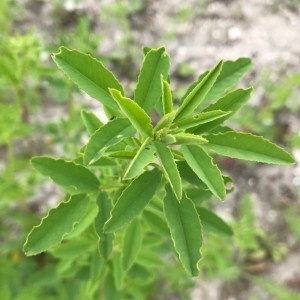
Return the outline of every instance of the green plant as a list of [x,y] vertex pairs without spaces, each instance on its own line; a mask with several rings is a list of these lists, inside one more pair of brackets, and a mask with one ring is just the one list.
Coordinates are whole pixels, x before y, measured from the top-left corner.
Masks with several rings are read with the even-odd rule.
[[[34,157],[31,161],[34,168],[64,188],[67,194],[65,199],[52,209],[30,233],[24,246],[26,255],[35,255],[48,250],[52,255],[60,260],[59,272],[63,278],[76,278],[80,295],[86,299],[101,296],[106,299],[143,299],[152,294],[159,277],[163,279],[164,269],[175,264],[172,253],[176,253],[188,277],[199,275],[198,263],[201,258],[202,232],[211,230],[229,236],[233,233],[231,228],[213,212],[202,206],[203,202],[212,197],[223,200],[229,190],[225,186],[231,179],[222,174],[210,155],[214,153],[235,158],[268,163],[289,164],[294,162],[293,158],[281,148],[259,136],[235,131],[221,125],[249,100],[252,89],[231,89],[251,66],[250,59],[242,58],[235,61],[220,62],[210,70],[202,74],[187,91],[178,107],[174,107],[168,73],[170,65],[169,57],[164,48],[153,49],[145,48],[143,61],[133,99],[127,98],[120,83],[103,64],[89,55],[63,47],[53,57],[56,64],[70,79],[91,96],[101,102],[109,120],[105,125],[91,112],[82,110],[82,120],[89,135],[89,140],[72,160],[58,159],[51,157]],[[212,100],[217,100],[205,107]],[[158,114],[159,121],[154,120]]]
[[296,300],[300,300],[300,296],[298,292],[292,290],[285,284],[280,283],[274,280],[269,280],[261,278],[249,277],[252,279],[256,286],[260,287],[262,290],[274,299],[283,300],[287,300],[291,299]]
[[237,114],[234,119],[238,125],[243,127],[247,131],[254,132],[267,138],[285,144],[289,144],[291,148],[295,148],[299,143],[299,137],[297,132],[292,132],[286,117],[289,114],[295,114],[298,109],[298,103],[300,80],[300,73],[293,73],[274,78],[270,72],[265,70],[260,77],[258,84],[262,86],[264,93],[260,102],[259,110],[257,106],[250,106],[245,112]]

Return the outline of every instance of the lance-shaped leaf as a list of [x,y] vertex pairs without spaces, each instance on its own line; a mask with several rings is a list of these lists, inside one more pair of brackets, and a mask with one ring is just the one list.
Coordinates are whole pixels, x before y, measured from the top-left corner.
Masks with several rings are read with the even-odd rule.
[[176,144],[180,145],[187,144],[195,144],[200,145],[198,144],[203,144],[207,143],[207,140],[201,136],[199,135],[190,134],[190,133],[181,132],[173,135],[176,140]]
[[[146,249],[147,246],[142,248],[137,259],[137,265],[143,266],[144,267],[149,270],[153,269],[153,268],[157,270],[157,269],[162,267],[163,263],[162,257],[161,257],[151,249]],[[168,233],[169,235],[169,231],[168,229]]]
[[[203,182],[196,174],[187,163],[186,161],[179,161],[176,163],[180,174],[181,174],[182,179],[195,186],[199,189],[204,190],[202,189],[207,189],[207,186]],[[184,157],[181,158],[184,159]]]
[[96,203],[92,200],[90,200],[89,203],[85,216],[81,219],[80,223],[77,223],[71,233],[67,234],[65,238],[67,239],[65,240],[70,240],[75,238],[82,234],[94,221],[98,213],[98,208]]
[[110,89],[110,92],[114,99],[121,109],[122,111],[129,120],[131,123],[141,135],[145,137],[152,136],[153,128],[151,124],[151,119],[147,114],[139,105],[129,98],[124,97],[119,91],[114,89]]
[[216,102],[208,106],[203,112],[205,114],[213,113],[215,111],[228,111],[228,113],[208,123],[202,124],[198,124],[201,126],[196,126],[189,131],[199,134],[209,131],[220,125],[229,118],[241,108],[249,99],[251,95],[252,87],[247,89],[239,89],[227,94]]
[[68,241],[73,239],[81,235],[86,229],[92,225],[98,213],[98,209],[97,205],[94,200],[91,200],[90,199],[88,208],[87,208],[85,216],[81,219],[79,223],[75,224],[74,228],[71,233],[67,234],[65,238]]
[[230,226],[222,219],[217,215],[211,211],[203,207],[198,207],[197,210],[200,217],[201,222],[204,229],[210,231],[214,232],[217,234],[227,236],[232,236],[233,232]]
[[204,189],[194,188],[189,188],[185,190],[187,197],[192,200],[196,207],[203,204],[203,202],[205,202],[207,201],[213,196],[211,192],[207,189],[203,190]]
[[196,174],[207,186],[216,197],[220,199],[224,199],[226,195],[226,191],[222,175],[220,171],[217,166],[213,163],[212,159],[203,149],[198,146],[194,145],[186,145],[182,146],[181,150],[185,159],[187,163],[190,167]]
[[240,58],[234,61],[225,61],[221,72],[214,85],[205,98],[208,100],[211,99],[215,99],[218,97],[229,88],[233,86],[236,83],[242,78],[244,74],[248,72],[252,65],[251,60],[248,58]]
[[64,47],[61,47],[59,52],[53,55],[53,59],[60,69],[81,89],[94,98],[101,102],[105,106],[110,107],[114,111],[118,111],[118,107],[108,91],[108,88],[114,88],[121,91],[123,94],[123,89],[121,85],[115,77],[101,62],[87,54],[85,54],[75,50],[70,50]]
[[175,111],[173,111],[171,112],[166,114],[159,120],[154,129],[155,131],[156,132],[163,129],[168,129],[171,125],[175,117]]
[[206,135],[205,138],[210,142],[202,146],[206,148],[205,149],[213,151],[218,154],[230,157],[252,161],[267,163],[278,164],[289,164],[294,163],[293,157],[287,152],[278,146],[263,138],[258,136],[253,135],[249,133],[243,133],[231,131],[226,133],[218,134]]
[[222,69],[223,62],[221,60],[199,83],[195,86],[189,94],[187,94],[182,103],[178,108],[175,120],[179,120],[188,116],[192,114],[195,110],[205,99],[205,97],[210,90],[214,84]]
[[114,158],[129,159],[133,159],[135,157],[136,153],[137,152],[131,151],[119,150],[121,151],[115,151],[109,152],[109,155],[107,156]]
[[66,161],[62,159],[56,159],[49,157],[34,157],[31,161],[33,167],[45,176],[49,176],[53,181],[64,188],[68,192],[72,194],[76,194],[93,192],[99,188],[99,182],[97,178],[90,170],[83,166],[75,163],[71,161]]
[[134,219],[129,225],[126,229],[122,245],[122,261],[123,269],[127,271],[129,270],[134,263],[138,255],[141,248],[143,235],[142,234],[142,227],[140,222],[138,219]]
[[201,257],[200,249],[202,244],[202,229],[198,214],[194,205],[191,200],[187,198],[184,193],[180,202],[177,201],[170,187],[168,185],[166,188],[167,193],[164,202],[164,210],[167,222],[170,229],[170,233],[174,244],[175,249],[184,268],[189,275],[193,276],[197,276],[199,271],[197,265]]
[[117,252],[116,252],[111,261],[112,261],[112,267],[113,275],[116,287],[119,291],[123,289],[124,285],[124,281],[126,273],[124,272],[125,270],[123,269],[121,257],[121,253]]
[[109,257],[111,253],[113,246],[114,233],[105,233],[103,229],[105,222],[109,219],[111,210],[112,208],[112,203],[108,196],[106,192],[102,192],[98,195],[97,199],[98,211],[99,211],[94,223],[95,229],[97,234],[99,238],[99,242],[98,246],[101,256],[107,260]]
[[143,214],[142,219],[151,230],[152,231],[165,237],[165,236],[169,234],[169,230],[167,225],[165,219],[163,212],[160,210],[155,208],[155,209],[147,207],[144,211]]
[[117,270],[114,269],[107,272],[103,286],[103,292],[104,296],[103,299],[108,300],[122,300],[123,298],[123,291],[119,290],[116,285],[117,285],[117,278],[114,276],[117,275],[119,279],[122,274],[123,274],[122,269],[120,273],[121,274],[117,274]]
[[55,247],[48,249],[47,251],[51,253],[51,255],[55,257],[63,260],[74,261],[80,257],[88,252],[90,252],[94,247],[90,240],[87,239],[82,237],[81,239],[73,239],[63,243]]
[[131,161],[124,175],[124,180],[130,179],[138,176],[144,172],[146,167],[147,166],[155,160],[155,156],[154,154],[155,152],[152,146],[153,145],[148,145],[149,143],[150,138],[147,138],[141,146],[134,157]]
[[65,235],[69,233],[73,230],[75,224],[79,222],[85,216],[89,203],[86,195],[81,194],[79,195],[75,195],[70,197],[69,201],[62,202],[55,208],[51,209],[46,217],[42,219],[41,223],[37,226],[35,226],[29,234],[26,241],[24,245],[24,250],[27,255],[35,255],[42,252],[47,250],[53,246],[61,242]]
[[176,126],[182,129],[186,129],[198,126],[199,125],[209,123],[215,120],[222,118],[227,115],[230,114],[230,111],[216,110],[212,111],[202,112],[192,117],[185,118],[180,120],[179,121],[174,123],[174,126]]
[[86,127],[87,130],[89,135],[91,135],[103,125],[103,124],[95,114],[91,112],[84,110],[82,110],[81,113],[81,117],[85,127]]
[[147,112],[150,112],[154,107],[161,96],[162,92],[161,85],[161,74],[165,78],[167,78],[170,65],[169,58],[168,54],[165,51],[164,47],[156,49],[152,49],[146,53],[141,70],[139,76],[137,86],[135,91],[134,98],[135,102]]
[[130,121],[125,118],[118,118],[109,122],[98,129],[91,137],[88,143],[87,143],[84,155],[84,163],[87,164],[91,162],[94,158],[100,159],[100,154],[104,152],[106,147],[116,143],[121,138],[125,137],[130,136],[134,133],[134,129],[131,125]]
[[169,145],[176,144],[176,140],[173,134],[168,134],[166,135],[161,137],[160,139],[164,144]]
[[173,101],[172,92],[170,86],[170,85],[165,79],[164,81],[162,74],[161,76],[162,94],[162,103],[163,111],[164,115],[172,112],[173,110]]
[[171,150],[164,144],[160,142],[154,142],[154,144],[156,151],[158,157],[161,163],[164,173],[164,174],[172,189],[176,197],[179,202],[182,196],[182,185],[180,175],[173,157]]
[[154,169],[144,173],[133,181],[123,192],[117,201],[111,212],[111,216],[103,228],[107,232],[111,232],[116,230],[120,228],[135,218],[145,207],[152,198],[155,193],[158,186],[161,180],[161,173],[158,169]]

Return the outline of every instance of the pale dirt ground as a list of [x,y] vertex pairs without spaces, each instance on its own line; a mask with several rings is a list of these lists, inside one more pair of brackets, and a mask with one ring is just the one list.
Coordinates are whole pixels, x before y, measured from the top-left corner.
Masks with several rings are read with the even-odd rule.
[[[204,69],[212,67],[218,60],[236,59],[240,57],[250,57],[253,61],[253,70],[246,83],[254,81],[264,69],[268,69],[274,78],[278,78],[283,75],[300,69],[300,2],[291,8],[287,5],[293,1],[259,0],[187,1],[171,0],[169,1],[148,1],[145,11],[132,15],[130,20],[131,42],[139,47],[147,45],[154,46],[164,45],[170,53],[173,65],[172,72],[176,75],[176,67],[186,61],[199,75]],[[258,221],[258,225],[267,230],[271,229],[280,231],[282,202],[299,202],[300,182],[300,150],[294,149],[294,154],[298,162],[295,166],[282,167],[261,165],[237,165],[228,171],[234,179],[236,188],[235,192],[219,207],[225,218],[230,218],[234,212],[236,204],[245,192],[251,193],[255,205]],[[104,21],[101,15],[101,11],[116,1],[110,0],[99,1],[93,0],[79,1],[76,5],[71,1],[65,1],[65,8],[70,12],[75,11],[86,12],[96,17],[100,11],[100,18],[97,18],[95,31],[102,35],[99,51],[104,56],[113,52],[120,46],[124,37],[124,28],[115,22]],[[224,300],[246,300],[252,291],[260,300],[272,300],[263,291],[255,286],[248,287],[244,290],[235,287],[229,290],[224,287],[224,282],[217,279],[212,281],[199,282],[193,294],[193,299]],[[272,264],[264,274],[266,278],[271,278],[279,282],[285,282],[297,279],[300,286],[300,257],[299,247],[290,251],[290,255],[277,264]],[[23,26],[28,26],[34,24],[42,31],[46,31],[55,38],[53,26],[51,19],[47,17],[52,8],[50,2],[23,0],[24,4],[30,8],[24,16]],[[297,115],[289,115],[286,121],[293,132],[300,132],[299,109]],[[263,95],[259,88],[254,94],[250,103],[258,108]],[[188,21],[178,19],[179,14],[185,8],[193,14],[193,19]],[[292,236],[285,236],[285,242],[292,247],[297,243]],[[174,85],[181,85],[177,77]]]

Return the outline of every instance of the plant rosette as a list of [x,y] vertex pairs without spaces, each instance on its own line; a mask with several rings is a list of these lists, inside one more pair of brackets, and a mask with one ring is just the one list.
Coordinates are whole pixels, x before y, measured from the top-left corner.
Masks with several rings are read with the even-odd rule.
[[[87,265],[90,269],[89,288],[90,293],[96,292],[99,282],[108,287],[101,290],[106,299],[114,299],[123,292],[134,293],[130,285],[140,267],[146,270],[145,281],[151,281],[153,265],[162,265],[160,250],[155,252],[162,240],[167,240],[171,250],[175,252],[188,276],[197,276],[199,272],[198,265],[201,255],[203,231],[213,231],[226,236],[233,235],[230,226],[206,206],[205,201],[213,197],[223,201],[227,195],[226,183],[230,181],[213,161],[213,154],[250,161],[274,164],[291,164],[295,161],[288,152],[262,137],[249,133],[235,131],[223,124],[245,104],[250,97],[253,88],[232,88],[251,67],[250,58],[240,58],[235,61],[220,61],[212,69],[205,72],[189,87],[179,104],[175,106],[169,79],[170,58],[163,47],[157,49],[145,48],[143,60],[133,98],[127,98],[120,82],[101,62],[87,54],[61,47],[59,52],[53,55],[53,59],[59,68],[82,90],[101,103],[109,120],[105,125],[91,112],[82,110],[82,120],[90,139],[80,150],[75,158],[68,160],[45,157],[35,157],[30,161],[35,169],[65,189],[67,196],[40,221],[30,232],[24,246],[26,255],[35,255],[47,250],[62,259],[72,252],[70,260],[84,254],[93,258],[101,268],[96,272],[93,260]],[[151,117],[154,112],[161,117],[155,125]]]

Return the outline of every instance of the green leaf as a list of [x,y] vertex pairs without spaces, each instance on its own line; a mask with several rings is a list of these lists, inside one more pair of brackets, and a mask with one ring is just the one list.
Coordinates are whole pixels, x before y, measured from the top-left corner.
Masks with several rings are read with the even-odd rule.
[[85,216],[89,203],[87,196],[82,194],[78,195],[71,196],[69,200],[65,202],[61,202],[56,208],[51,209],[46,217],[42,219],[40,225],[34,227],[31,232],[30,232],[24,245],[24,250],[26,254],[30,256],[35,255],[42,252],[47,250],[57,244],[61,242],[65,235],[69,233],[73,230],[75,224],[79,222]]
[[81,110],[81,117],[85,126],[87,130],[89,135],[91,135],[103,125],[103,124],[94,113],[85,110]]
[[145,137],[152,136],[153,130],[153,128],[151,124],[151,119],[143,109],[136,103],[132,100],[128,98],[122,96],[122,95],[119,91],[114,89],[110,89],[110,92],[113,97],[125,115],[140,134]]
[[197,188],[190,188],[186,189],[186,194],[188,198],[192,200],[196,207],[203,204],[203,202],[205,202],[209,200],[213,195],[210,190],[205,190]]
[[150,230],[164,237],[169,234],[168,225],[167,227],[163,213],[157,209],[155,209],[147,207],[144,211],[143,213],[142,220],[149,226]]
[[123,192],[117,201],[111,212],[111,216],[109,220],[105,223],[104,230],[107,232],[111,232],[116,230],[120,228],[135,218],[145,207],[152,198],[155,193],[158,186],[161,180],[161,174],[158,169],[154,169],[144,173],[133,181]]
[[168,134],[164,136],[163,136],[160,138],[161,142],[162,142],[167,145],[177,144],[176,143],[176,139],[173,134]]
[[208,93],[214,84],[220,73],[222,69],[223,62],[221,60],[201,81],[197,84],[189,94],[187,94],[182,103],[178,108],[175,120],[177,121],[188,116],[189,116],[194,113],[195,109],[205,100],[205,97]]
[[113,276],[117,290],[121,291],[123,289],[124,285],[125,273],[122,266],[121,253],[117,252],[112,259],[112,268]]
[[217,166],[213,163],[212,159],[203,149],[198,146],[194,145],[186,145],[182,146],[181,150],[183,154],[186,161],[190,167],[196,174],[207,186],[216,197],[220,199],[224,199],[226,195],[226,191],[222,175],[220,171]]
[[109,122],[98,129],[91,137],[88,143],[87,143],[84,155],[84,164],[88,164],[95,159],[99,159],[101,154],[105,151],[105,147],[107,147],[118,142],[122,138],[132,135],[134,131],[128,119],[124,118],[118,118]]
[[234,61],[226,61],[224,62],[222,70],[213,87],[212,88],[206,96],[206,100],[212,99],[216,99],[218,97],[229,88],[233,86],[236,82],[238,82],[243,75],[248,72],[252,65],[251,60],[248,58],[240,58]]
[[166,189],[167,193],[164,202],[164,210],[167,222],[170,229],[170,233],[177,253],[182,264],[187,273],[192,276],[197,276],[199,271],[197,265],[201,257],[200,249],[202,244],[202,229],[198,214],[192,202],[184,195],[179,203],[168,185]]
[[194,128],[191,128],[191,132],[199,134],[209,131],[220,125],[229,118],[241,108],[249,99],[251,95],[252,87],[247,89],[239,89],[227,94],[215,103],[210,105],[205,109],[203,111],[204,114],[208,114],[218,110],[223,111],[227,111],[228,113],[224,115],[219,118],[217,118],[211,122],[205,124],[201,124],[201,125]]
[[155,149],[162,166],[164,173],[164,174],[172,189],[176,197],[179,202],[182,196],[182,185],[180,175],[177,168],[174,158],[170,149],[162,143],[158,142],[154,142]]
[[86,230],[94,221],[98,213],[98,208],[96,203],[94,202],[96,201],[89,201],[89,205],[86,212],[85,216],[81,219],[80,223],[77,223],[71,233],[67,234],[65,237],[66,240],[74,239],[75,238],[82,234],[82,232]]
[[[194,186],[195,186],[199,189],[207,189],[207,187],[204,183],[196,174],[187,163],[186,161],[178,161],[177,163],[176,161],[177,167],[182,178],[183,179]],[[184,159],[183,156],[182,159]]]
[[92,241],[87,239],[82,238],[80,239],[73,239],[63,243],[54,248],[50,251],[53,256],[57,258],[68,260],[74,260],[80,256],[81,255],[83,255],[89,251],[94,247],[93,243]]
[[108,300],[120,300],[124,299],[122,295],[123,293],[123,292],[118,290],[116,286],[114,274],[112,272],[108,272],[106,276],[105,281],[103,285],[104,295],[103,299]]
[[142,228],[139,220],[135,218],[129,225],[126,229],[122,245],[122,260],[123,268],[126,272],[127,271],[131,268],[135,261],[140,251],[142,244]]
[[181,132],[173,135],[176,140],[176,144],[180,145],[185,144],[203,144],[207,143],[207,140],[203,137],[199,135],[195,135],[190,133]]
[[267,163],[278,164],[289,164],[294,163],[293,157],[287,152],[278,146],[263,138],[258,136],[253,135],[249,133],[243,133],[231,131],[226,133],[218,134],[206,135],[205,138],[210,142],[202,146],[206,149],[225,156],[252,161]]
[[174,123],[174,126],[176,126],[182,129],[186,129],[198,126],[199,125],[209,123],[215,120],[217,120],[226,116],[231,113],[229,112],[231,111],[213,110],[215,111],[204,111],[192,117],[185,118],[180,120],[179,121]]
[[164,115],[171,113],[173,110],[173,101],[172,92],[170,86],[170,85],[165,79],[164,81],[162,74],[161,76],[162,94],[162,103],[163,111]]
[[60,47],[60,51],[52,56],[53,59],[59,68],[81,89],[94,98],[101,102],[105,106],[109,107],[116,112],[118,111],[118,107],[110,94],[108,88],[115,88],[123,93],[123,89],[121,85],[111,72],[99,61],[87,54],[85,54],[75,50],[70,50],[64,47]]
[[163,47],[156,49],[152,49],[146,53],[141,70],[139,76],[138,81],[134,95],[134,99],[137,104],[147,112],[150,112],[155,106],[162,93],[161,84],[161,74],[165,78],[167,78],[170,65],[169,58],[168,54],[165,52],[165,48]]
[[132,126],[133,131],[133,135],[129,136],[126,137],[117,142],[117,143],[110,146],[106,149],[106,153],[109,153],[117,151],[124,151],[125,148],[126,150],[127,151],[131,151],[134,155],[136,151],[134,151],[139,144],[140,146],[140,141],[134,137],[135,130]]
[[100,192],[97,198],[97,203],[98,209],[99,211],[94,223],[95,229],[97,234],[99,238],[99,242],[98,246],[101,256],[107,260],[112,252],[114,235],[113,233],[105,233],[103,229],[104,227],[105,222],[109,219],[111,210],[112,208],[112,203],[108,196],[106,192]]
[[116,162],[115,161],[104,156],[91,163],[91,166],[96,167],[94,166],[103,167],[111,167],[116,166]]
[[72,194],[87,193],[92,192],[98,189],[100,184],[97,178],[90,170],[83,166],[70,161],[66,161],[62,159],[56,159],[49,157],[35,157],[31,159],[32,166],[38,171],[45,176],[49,176],[53,181],[64,188],[68,192]]
[[133,151],[126,151],[118,150],[120,151],[115,151],[109,152],[108,156],[114,158],[129,159],[133,159],[135,157],[136,153]]
[[154,129],[155,131],[156,132],[160,130],[168,129],[171,125],[175,117],[175,111],[170,112],[172,113],[168,113],[166,114],[159,120]]
[[[145,266],[148,270],[155,269],[159,269],[162,267],[163,263],[161,256],[156,253],[151,249],[148,249],[143,247],[141,250],[137,259],[137,264],[143,266]],[[168,233],[169,235],[169,231],[168,229]]]
[[210,231],[214,232],[220,235],[228,236],[232,236],[233,232],[230,226],[217,215],[211,211],[203,207],[198,207],[197,210],[200,217],[200,219],[204,229]]
[[133,178],[138,176],[144,172],[146,167],[155,160],[155,156],[154,154],[155,152],[153,148],[149,143],[150,138],[147,138],[141,146],[138,151],[134,157],[131,161],[124,175],[123,179],[126,180]]

